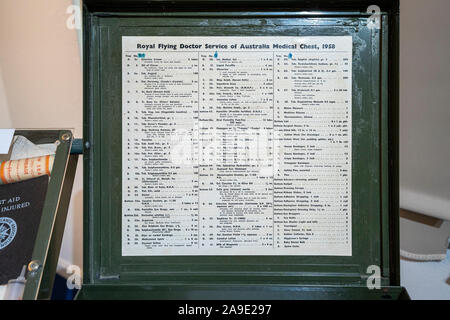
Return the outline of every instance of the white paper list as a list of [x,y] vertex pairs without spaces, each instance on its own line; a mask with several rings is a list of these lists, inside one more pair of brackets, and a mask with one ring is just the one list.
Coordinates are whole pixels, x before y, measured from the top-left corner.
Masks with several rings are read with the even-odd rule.
[[352,252],[351,210],[352,100],[352,38],[348,36],[333,37],[122,37],[122,256],[184,255],[333,255],[350,256]]

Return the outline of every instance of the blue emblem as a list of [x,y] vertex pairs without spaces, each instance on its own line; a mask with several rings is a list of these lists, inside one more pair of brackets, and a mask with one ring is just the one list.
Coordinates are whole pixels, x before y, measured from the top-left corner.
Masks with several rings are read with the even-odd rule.
[[16,235],[17,231],[17,226],[16,222],[12,219],[7,217],[0,217],[0,250],[5,248],[12,242]]

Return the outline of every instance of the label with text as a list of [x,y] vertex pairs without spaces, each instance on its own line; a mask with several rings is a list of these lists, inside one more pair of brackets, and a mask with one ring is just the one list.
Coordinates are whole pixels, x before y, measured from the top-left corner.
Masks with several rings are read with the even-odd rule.
[[122,37],[122,256],[204,255],[319,255],[352,256],[351,204],[352,158],[352,36],[318,37]]

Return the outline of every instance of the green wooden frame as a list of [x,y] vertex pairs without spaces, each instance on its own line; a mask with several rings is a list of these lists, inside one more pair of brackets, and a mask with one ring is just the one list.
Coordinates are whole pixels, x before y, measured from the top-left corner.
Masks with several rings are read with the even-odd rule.
[[[355,295],[370,297],[381,297],[384,291],[370,291],[365,287],[367,266],[375,264],[381,266],[383,287],[398,293],[392,295],[398,297],[402,291],[399,287],[398,207],[398,1],[343,1],[336,5],[333,1],[317,1],[313,4],[306,1],[249,1],[239,4],[234,1],[177,1],[173,2],[153,1],[150,6],[147,1],[102,1],[86,0],[84,4],[84,135],[85,139],[84,162],[85,199],[84,236],[84,284],[79,297],[140,298],[234,298],[237,290],[248,293],[247,297],[283,298],[289,293],[293,298],[322,297],[351,297]],[[303,256],[238,256],[120,257],[121,214],[120,187],[121,160],[121,35],[130,35],[297,35],[301,31],[301,35],[354,35],[353,94],[353,204],[353,257]],[[382,10],[380,30],[369,30],[365,25],[368,15],[365,9],[372,4],[378,4]]]

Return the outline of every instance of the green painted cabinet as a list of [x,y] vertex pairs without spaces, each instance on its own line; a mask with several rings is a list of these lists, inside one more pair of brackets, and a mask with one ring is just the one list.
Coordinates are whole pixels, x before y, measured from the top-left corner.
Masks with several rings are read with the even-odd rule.
[[[78,298],[228,299],[398,298],[404,296],[399,279],[398,210],[398,1],[189,1],[103,1],[85,0],[83,8],[84,82],[84,283]],[[318,255],[155,255],[122,256],[122,146],[123,142],[122,101],[122,38],[131,36],[150,37],[335,37],[348,36],[352,38],[351,111],[352,124],[351,203],[351,256]],[[367,270],[370,265],[379,266],[382,288],[370,290],[365,286],[371,273]],[[370,25],[373,21],[380,24],[376,27]]]

